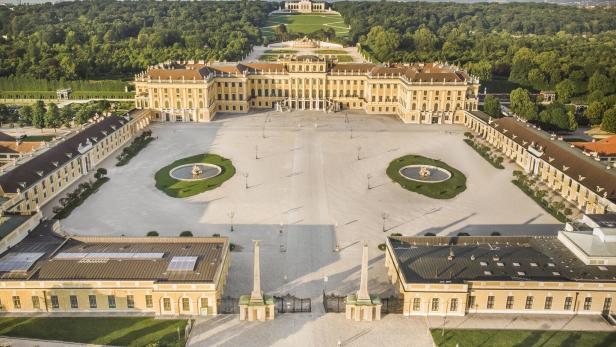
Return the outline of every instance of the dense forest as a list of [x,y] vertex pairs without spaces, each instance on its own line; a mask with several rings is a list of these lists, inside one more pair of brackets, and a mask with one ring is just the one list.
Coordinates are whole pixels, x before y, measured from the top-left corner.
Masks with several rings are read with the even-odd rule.
[[[536,110],[528,113],[528,119],[556,129],[574,129],[578,124],[601,124],[605,112],[616,105],[616,9],[597,8],[592,10],[546,4],[523,3],[501,4],[488,3],[472,4],[440,3],[338,2],[333,5],[343,16],[346,23],[351,25],[350,40],[361,44],[363,49],[376,60],[384,62],[447,61],[462,65],[485,82],[495,81],[523,87],[532,91],[556,90],[559,103],[547,110],[535,105]],[[577,100],[591,105],[590,111],[572,122],[571,109],[564,105]]]
[[254,1],[228,2],[186,2],[132,1],[122,2],[102,0],[15,6],[0,6],[0,76],[14,75],[32,78],[56,80],[62,79],[126,78],[152,64],[169,59],[203,59],[238,60],[248,53],[253,45],[259,43],[261,39],[259,27],[263,25],[268,13],[276,7],[275,3]]

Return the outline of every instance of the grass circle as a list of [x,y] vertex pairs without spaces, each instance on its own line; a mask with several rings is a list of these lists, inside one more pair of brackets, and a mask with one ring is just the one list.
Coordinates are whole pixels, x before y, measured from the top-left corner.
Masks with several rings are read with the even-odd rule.
[[[218,187],[233,176],[237,171],[230,160],[216,154],[204,153],[180,159],[158,170],[155,175],[156,187],[170,197],[179,198],[184,198],[196,195]],[[170,171],[178,166],[193,163],[200,163],[211,164],[219,166],[222,170],[220,174],[214,177],[208,179],[191,181],[177,180],[170,176]]]
[[[463,173],[441,161],[417,155],[407,155],[391,161],[386,171],[387,175],[395,182],[399,184],[404,188],[410,191],[418,193],[431,198],[440,199],[449,199],[453,198],[466,189],[466,178]],[[401,175],[399,171],[404,167],[410,165],[426,165],[435,166],[446,170],[450,172],[452,177],[445,181],[436,183],[427,183],[410,180]]]

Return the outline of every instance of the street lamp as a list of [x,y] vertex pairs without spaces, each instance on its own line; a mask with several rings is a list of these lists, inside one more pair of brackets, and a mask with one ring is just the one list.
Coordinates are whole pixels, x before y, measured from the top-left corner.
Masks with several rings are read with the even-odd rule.
[[230,231],[232,232],[234,231],[234,227],[233,220],[235,213],[234,211],[230,211],[228,215],[230,219]]
[[245,189],[248,189],[249,188],[248,183],[248,178],[249,174],[250,173],[246,172],[244,173],[243,174],[243,175],[245,179]]
[[384,212],[381,215],[382,221],[383,219],[382,230],[384,232],[386,232],[386,220],[388,219],[389,215],[388,213]]
[[363,147],[359,146],[357,148],[357,159],[358,161],[361,160],[360,153],[362,148]]
[[367,179],[368,189],[369,191],[372,187],[371,188],[371,183],[370,181],[372,177],[372,175],[371,174],[367,174]]
[[259,159],[258,152],[258,145],[255,145],[255,159],[257,160]]

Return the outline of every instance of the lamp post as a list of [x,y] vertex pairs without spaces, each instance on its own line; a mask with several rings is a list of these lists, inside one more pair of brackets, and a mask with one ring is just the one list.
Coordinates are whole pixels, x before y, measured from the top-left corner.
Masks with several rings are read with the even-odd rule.
[[258,152],[258,145],[255,145],[255,159],[257,160],[259,159]]
[[357,159],[358,161],[361,160],[360,154],[361,152],[362,147],[360,146],[358,146],[357,149]]
[[250,173],[246,172],[244,173],[243,174],[243,175],[245,179],[245,189],[248,189],[249,188],[248,183],[248,178],[249,174]]
[[230,211],[228,215],[230,219],[230,231],[232,232],[234,231],[234,227],[233,220],[235,213],[234,211]]
[[371,181],[370,181],[372,177],[372,175],[371,174],[367,174],[367,183],[368,189],[369,191],[372,187],[371,186]]
[[381,215],[382,221],[383,219],[382,230],[384,232],[386,232],[386,220],[388,219],[389,215],[388,213],[384,212]]

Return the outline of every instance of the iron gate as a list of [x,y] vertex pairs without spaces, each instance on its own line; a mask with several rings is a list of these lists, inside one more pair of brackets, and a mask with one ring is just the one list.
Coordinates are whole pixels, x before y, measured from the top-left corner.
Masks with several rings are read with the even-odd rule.
[[276,312],[281,313],[294,313],[311,312],[311,298],[298,298],[289,294],[286,295],[281,297],[274,296]]
[[400,298],[392,296],[389,296],[391,297],[381,299],[382,304],[381,309],[381,313],[384,314],[392,313],[393,314],[402,314],[403,310],[404,301]]
[[217,300],[218,308],[218,313],[221,314],[239,314],[239,298],[236,298],[228,296]]
[[323,291],[323,301],[325,312],[334,312],[338,313],[345,312],[346,304],[346,297],[344,296],[337,295],[333,293],[328,295]]

